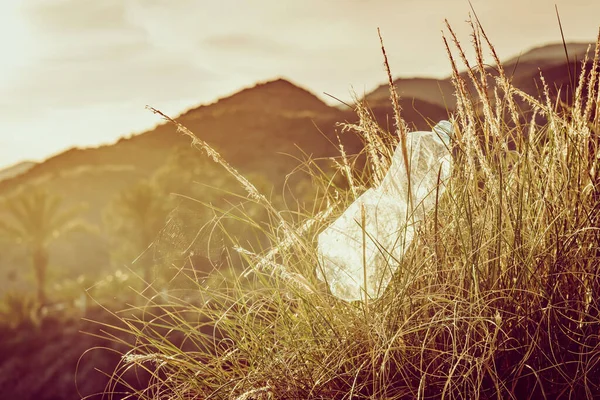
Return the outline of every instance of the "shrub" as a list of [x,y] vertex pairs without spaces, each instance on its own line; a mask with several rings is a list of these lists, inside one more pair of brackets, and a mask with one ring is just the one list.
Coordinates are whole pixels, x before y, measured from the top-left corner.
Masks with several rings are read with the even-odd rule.
[[[331,186],[314,215],[301,222],[276,208],[205,143],[178,124],[179,129],[192,137],[195,143],[234,175],[247,190],[249,198],[270,212],[272,249],[260,255],[237,247],[250,267],[223,290],[223,283],[213,286],[200,282],[195,289],[199,301],[192,302],[172,297],[163,305],[157,297],[148,297],[145,320],[123,318],[139,341],[124,355],[114,380],[134,366],[146,370],[153,378],[144,390],[130,393],[139,398],[327,399],[332,398],[591,398],[599,395],[600,353],[600,183],[599,178],[600,93],[598,89],[599,37],[591,69],[583,68],[571,107],[555,107],[546,86],[544,99],[538,100],[512,86],[481,26],[473,27],[477,64],[472,68],[450,26],[449,35],[467,69],[468,83],[460,73],[447,40],[457,101],[452,142],[453,174],[446,189],[401,261],[393,281],[380,299],[348,304],[331,296],[316,278],[315,236],[371,183],[359,179],[385,169],[392,149],[405,140],[407,134],[392,85],[391,96],[396,113],[396,132],[387,133],[376,125],[364,104],[355,105],[361,122],[346,127],[357,131],[365,141],[368,172],[351,171],[355,158],[343,154],[337,162],[350,187],[347,191]],[[482,41],[488,44],[498,68],[494,76],[484,65]],[[545,117],[545,124],[535,123],[538,115]]]

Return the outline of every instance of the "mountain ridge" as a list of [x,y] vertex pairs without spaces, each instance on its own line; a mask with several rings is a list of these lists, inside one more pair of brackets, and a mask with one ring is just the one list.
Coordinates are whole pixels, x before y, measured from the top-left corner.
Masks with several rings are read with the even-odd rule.
[[[278,114],[286,118],[338,119],[338,123],[352,117],[351,113],[329,105],[308,90],[287,79],[281,77],[260,82],[218,99],[213,102],[192,107],[182,112],[174,118],[185,125],[236,115],[255,113],[262,116]],[[62,169],[84,164],[93,164],[98,161],[104,160],[109,163],[120,165],[131,165],[130,154],[135,152],[137,146],[145,147],[149,152],[152,147],[169,146],[169,143],[181,143],[181,135],[173,135],[174,128],[164,121],[144,131],[121,138],[114,142],[95,147],[80,148],[75,146],[15,174],[0,175],[0,195],[32,178],[38,178],[49,171]],[[413,100],[418,99],[421,106],[431,110],[432,117],[440,115],[441,110],[452,111],[455,107],[454,90],[449,78],[441,79],[422,77],[397,78],[394,82],[404,104],[415,104]],[[508,73],[518,73],[520,83],[532,81],[536,78],[538,67],[535,60],[543,61],[545,67],[559,65],[565,55],[561,43],[552,43],[546,45],[533,47],[517,56],[510,58],[503,64]],[[366,94],[364,98],[371,107],[381,110],[389,106],[389,88],[387,84],[383,84]],[[570,56],[574,58],[581,57],[589,43],[573,42],[567,44]],[[160,158],[158,154],[154,154],[150,162],[138,162],[141,169],[153,169]],[[215,139],[215,134],[204,132],[209,140]]]
[[[562,43],[551,43],[545,45],[535,46],[516,56],[511,57],[502,63],[505,73],[510,77],[527,75],[527,79],[535,79],[539,74],[538,70],[549,68],[562,64],[566,64],[564,48]],[[400,96],[411,99],[418,98],[451,110],[455,108],[456,101],[453,95],[454,88],[451,82],[451,76],[441,79],[422,77],[402,77],[394,79],[394,84]],[[364,99],[371,105],[377,105],[389,101],[389,85],[384,83],[365,95]],[[574,59],[581,61],[587,49],[593,43],[577,42],[565,43],[572,63]],[[467,72],[463,71],[459,74],[468,81]],[[496,66],[489,66],[488,69],[494,70]]]
[[[341,111],[327,104],[308,91],[283,78],[261,82],[230,95],[220,98],[212,103],[192,107],[173,118],[183,124],[203,122],[235,113],[239,114],[243,113],[278,114],[283,117],[294,118],[310,118],[321,119],[341,116]],[[17,176],[12,176],[0,181],[0,195],[25,180],[39,177],[51,170],[69,168],[83,164],[93,164],[105,157],[107,153],[114,153],[106,161],[113,164],[131,164],[130,153],[135,153],[135,146],[154,147],[189,142],[186,138],[174,134],[175,128],[165,120],[151,128],[139,133],[123,137],[112,143],[94,147],[81,148],[73,147],[51,157],[35,165],[30,169]],[[156,162],[142,163],[141,168],[150,169],[156,167]],[[288,101],[278,103],[277,99],[282,97]],[[293,99],[301,99],[295,103]]]
[[38,163],[31,161],[25,160],[5,167],[0,170],[0,181],[12,178],[26,172],[32,168]]

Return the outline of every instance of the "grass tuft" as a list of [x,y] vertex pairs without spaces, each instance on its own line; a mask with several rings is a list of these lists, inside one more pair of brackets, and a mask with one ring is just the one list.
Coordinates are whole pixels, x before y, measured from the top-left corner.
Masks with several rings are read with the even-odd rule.
[[[452,176],[397,267],[394,279],[380,299],[348,304],[331,296],[317,277],[316,236],[369,186],[376,185],[388,168],[394,148],[406,141],[406,133],[391,80],[397,132],[387,132],[377,125],[366,106],[357,102],[358,123],[343,126],[363,137],[367,162],[364,168],[341,149],[337,175],[347,179],[347,190],[316,176],[326,195],[317,201],[313,214],[300,222],[287,218],[204,142],[191,136],[213,159],[235,175],[248,191],[248,198],[262,205],[269,214],[271,249],[261,253],[237,247],[237,253],[248,265],[246,272],[214,281],[197,281],[193,290],[156,294],[131,317],[119,314],[137,340],[112,377],[116,383],[134,368],[148,375],[150,384],[142,390],[132,390],[128,398],[167,399],[232,399],[491,398],[594,398],[600,394],[600,229],[600,93],[598,89],[599,37],[590,70],[583,69],[571,105],[556,106],[545,84],[545,99],[537,99],[513,87],[499,63],[495,75],[484,65],[484,51],[491,51],[494,61],[500,60],[477,20],[471,23],[477,64],[472,68],[450,24],[444,39],[452,67],[457,103],[452,140]],[[467,68],[468,81],[459,72],[458,58]]]

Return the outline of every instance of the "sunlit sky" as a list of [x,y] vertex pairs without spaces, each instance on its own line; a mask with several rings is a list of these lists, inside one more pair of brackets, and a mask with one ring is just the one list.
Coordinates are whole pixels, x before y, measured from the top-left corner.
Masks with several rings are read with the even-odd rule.
[[[121,136],[142,131],[155,125],[159,120],[143,107],[148,104],[174,115],[191,107],[210,102],[260,81],[284,77],[320,96],[325,92],[347,99],[352,88],[360,93],[371,90],[386,80],[377,35],[377,27],[381,28],[395,76],[419,76],[446,77],[450,71],[441,38],[444,18],[448,19],[465,43],[469,42],[467,21],[470,8],[467,0],[84,0],[0,0],[0,168],[25,159],[38,161],[74,146],[91,146],[113,142]],[[501,57],[506,59],[535,46],[561,40],[553,4],[558,5],[567,41],[594,41],[600,24],[600,0],[472,0],[472,4]]]

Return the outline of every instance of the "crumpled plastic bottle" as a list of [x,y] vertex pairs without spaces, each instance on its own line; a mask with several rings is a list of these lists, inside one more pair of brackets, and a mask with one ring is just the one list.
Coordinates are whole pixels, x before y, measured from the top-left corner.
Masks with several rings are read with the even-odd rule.
[[[445,189],[444,182],[449,178],[452,167],[449,142],[452,125],[447,121],[440,121],[431,132],[420,131],[407,134],[407,148],[410,159],[412,208],[409,204],[409,188],[405,166],[400,146],[395,150],[390,168],[378,187],[369,189],[356,199],[339,218],[319,234],[317,247],[320,265],[316,268],[318,278],[328,283],[332,294],[341,299],[348,301],[364,300],[366,295],[371,299],[376,299],[384,292],[399,264],[402,257],[412,240],[418,224],[435,205],[436,194],[441,195]],[[438,186],[438,174],[441,182]]]

